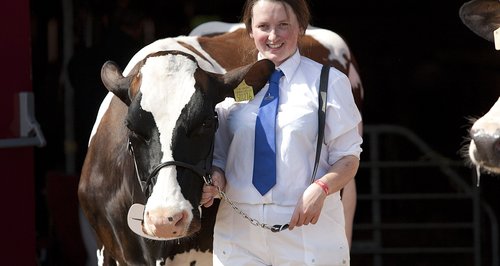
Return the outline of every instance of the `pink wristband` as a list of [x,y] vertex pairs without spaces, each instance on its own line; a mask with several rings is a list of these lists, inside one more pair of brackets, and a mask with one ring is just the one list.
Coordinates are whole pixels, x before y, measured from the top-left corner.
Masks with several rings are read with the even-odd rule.
[[327,184],[322,181],[318,179],[319,180],[315,180],[314,183],[318,185],[322,188],[326,195],[328,195],[329,191],[329,189],[327,185]]

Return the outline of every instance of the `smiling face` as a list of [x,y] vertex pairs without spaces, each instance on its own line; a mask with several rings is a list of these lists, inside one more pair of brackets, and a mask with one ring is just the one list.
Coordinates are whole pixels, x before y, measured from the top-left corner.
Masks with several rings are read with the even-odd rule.
[[305,31],[299,25],[297,18],[291,7],[285,2],[262,0],[255,3],[252,9],[252,17],[250,37],[254,40],[255,46],[264,57],[270,60],[277,66],[281,65],[285,60],[294,54],[298,47],[298,41],[299,35]]

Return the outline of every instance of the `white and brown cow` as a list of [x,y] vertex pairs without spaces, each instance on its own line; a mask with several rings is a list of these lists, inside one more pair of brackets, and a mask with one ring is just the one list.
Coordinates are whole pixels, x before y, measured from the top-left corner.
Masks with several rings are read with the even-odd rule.
[[[225,33],[202,36],[182,36],[158,40],[137,52],[122,73],[112,61],[104,64],[102,71],[103,82],[110,92],[101,105],[97,120],[94,126],[80,180],[79,197],[82,208],[88,220],[97,233],[99,250],[99,264],[107,265],[211,265],[212,236],[216,207],[201,210],[198,205],[204,181],[203,177],[210,164],[212,143],[217,121],[214,115],[214,106],[226,97],[234,97],[232,90],[243,80],[257,92],[265,83],[274,65],[266,60],[255,62],[257,51],[245,30],[239,29]],[[362,96],[362,87],[354,60],[345,42],[336,34],[330,31],[310,28],[302,39],[300,47],[303,54],[318,61],[338,68],[350,77],[355,97],[360,107]]]
[[[493,106],[490,111],[476,121],[474,123],[470,130],[470,136],[471,140],[467,150],[467,156],[476,168],[479,177],[481,171],[494,174],[500,174],[500,98]],[[465,25],[475,33],[487,40],[494,42],[494,31],[496,30],[500,33],[500,1],[496,0],[473,0],[463,4],[459,12],[460,17]]]
[[[160,51],[149,55],[135,65],[132,71],[124,75],[113,62],[107,62],[102,69],[102,80],[108,90],[115,96],[111,98],[90,142],[79,185],[79,200],[88,220],[95,230],[103,249],[101,264],[112,265],[116,262],[120,265],[154,265],[158,263],[181,265],[211,265],[211,229],[213,225],[213,211],[208,215],[203,216],[199,205],[204,178],[210,167],[213,138],[217,125],[217,119],[214,115],[215,105],[227,97],[234,97],[233,89],[244,80],[256,93],[265,85],[267,78],[274,69],[272,62],[265,60],[228,72],[224,75],[211,73],[201,69],[194,56],[178,51]],[[141,236],[131,231],[127,225],[127,214],[133,203],[145,204]],[[147,238],[164,240],[179,239],[175,241],[155,241]]]

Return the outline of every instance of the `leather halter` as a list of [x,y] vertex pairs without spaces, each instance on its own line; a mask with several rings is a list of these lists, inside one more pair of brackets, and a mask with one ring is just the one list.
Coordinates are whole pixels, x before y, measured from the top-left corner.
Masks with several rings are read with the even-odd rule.
[[[163,168],[169,166],[176,166],[185,168],[190,170],[194,172],[198,176],[202,178],[206,185],[212,185],[211,174],[212,162],[213,158],[214,146],[214,137],[212,137],[211,142],[210,149],[205,159],[200,161],[199,163],[195,165],[179,161],[169,161],[163,162],[154,167],[152,171],[149,175],[145,180],[142,179],[138,169],[137,162],[132,144],[129,138],[128,143],[128,150],[132,157],[134,161],[135,172],[142,190],[147,199],[151,195],[152,191],[152,188],[156,182],[158,172]],[[215,120],[218,121],[217,115],[215,113]],[[216,130],[219,124],[216,122]]]
[[[210,172],[212,165],[214,146],[214,136],[212,139],[211,146],[208,154],[204,160],[202,160],[196,165],[178,161],[169,161],[158,164],[149,175],[146,180],[143,181],[139,173],[136,159],[130,139],[128,141],[128,149],[133,159],[136,175],[142,190],[146,198],[150,197],[154,183],[156,182],[158,172],[163,168],[169,166],[179,166],[190,170],[197,174],[207,185],[211,185],[212,183]],[[129,227],[133,232],[142,237],[154,240],[168,240],[146,234],[143,230],[143,220],[145,208],[144,204],[134,203],[129,209],[127,216],[127,222]],[[202,212],[201,205],[198,206],[200,218],[201,218]],[[215,117],[217,122],[217,117]]]

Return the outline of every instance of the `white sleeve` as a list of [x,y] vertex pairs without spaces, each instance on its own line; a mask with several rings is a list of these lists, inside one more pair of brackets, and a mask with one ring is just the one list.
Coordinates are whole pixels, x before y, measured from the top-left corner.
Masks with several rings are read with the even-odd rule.
[[234,99],[226,98],[223,102],[217,104],[215,109],[217,113],[218,119],[218,128],[215,134],[214,147],[213,165],[214,165],[224,170],[226,165],[229,146],[231,140],[230,137],[227,124],[228,108],[233,100]]
[[329,157],[328,162],[331,165],[341,158],[347,155],[353,155],[360,158],[361,150],[362,138],[359,133],[358,129],[358,125],[361,121],[361,115],[355,103],[350,83],[347,76],[334,69],[330,69],[329,84],[328,89],[325,128],[325,143],[328,148],[328,153]]

